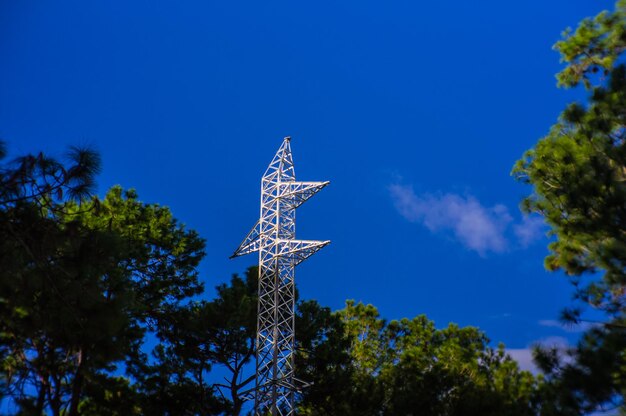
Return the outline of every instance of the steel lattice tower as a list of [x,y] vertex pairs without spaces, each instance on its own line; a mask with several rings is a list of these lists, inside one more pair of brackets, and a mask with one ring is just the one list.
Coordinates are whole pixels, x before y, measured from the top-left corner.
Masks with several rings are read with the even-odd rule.
[[294,347],[295,341],[294,314],[295,300],[294,267],[329,243],[329,241],[295,240],[295,209],[330,182],[296,182],[289,137],[286,137],[264,174],[261,183],[261,199],[260,218],[231,257],[235,257],[259,251],[258,313],[257,317],[256,360],[255,416],[290,416],[294,414]]

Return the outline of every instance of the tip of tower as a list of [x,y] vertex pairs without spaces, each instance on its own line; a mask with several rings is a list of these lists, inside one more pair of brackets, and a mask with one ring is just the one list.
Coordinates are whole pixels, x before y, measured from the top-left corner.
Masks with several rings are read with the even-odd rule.
[[291,136],[287,136],[283,139],[286,141],[290,141],[291,140]]

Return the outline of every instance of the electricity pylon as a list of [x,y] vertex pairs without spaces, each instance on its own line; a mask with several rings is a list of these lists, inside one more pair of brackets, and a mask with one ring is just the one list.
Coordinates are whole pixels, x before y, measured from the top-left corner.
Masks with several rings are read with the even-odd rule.
[[260,218],[231,257],[235,257],[259,251],[258,311],[257,320],[256,355],[255,416],[294,416],[294,393],[297,389],[294,377],[294,347],[295,339],[294,318],[295,296],[294,267],[329,243],[329,241],[295,240],[295,209],[330,182],[296,182],[289,137],[286,137],[264,174],[261,183],[261,201]]

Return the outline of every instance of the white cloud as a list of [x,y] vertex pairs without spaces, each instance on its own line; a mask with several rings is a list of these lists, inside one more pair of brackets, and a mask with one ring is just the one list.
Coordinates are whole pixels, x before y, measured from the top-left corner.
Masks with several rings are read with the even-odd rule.
[[532,352],[532,348],[527,348],[523,349],[506,349],[507,354],[511,356],[518,364],[520,369],[531,372],[537,374],[539,371],[533,361]]
[[535,216],[524,216],[521,222],[513,226],[514,233],[522,247],[528,247],[533,242],[540,238],[544,233],[544,228],[545,224],[542,217]]
[[513,224],[513,219],[506,206],[499,204],[487,208],[471,195],[465,196],[450,193],[438,195],[426,194],[417,195],[411,185],[393,184],[388,188],[395,207],[400,214],[407,220],[414,223],[420,223],[434,233],[451,233],[462,244],[467,248],[476,252],[483,256],[490,252],[501,253],[510,248],[510,243],[506,233],[512,224],[516,239],[524,248],[541,235],[542,222],[533,217],[524,218],[519,224]]

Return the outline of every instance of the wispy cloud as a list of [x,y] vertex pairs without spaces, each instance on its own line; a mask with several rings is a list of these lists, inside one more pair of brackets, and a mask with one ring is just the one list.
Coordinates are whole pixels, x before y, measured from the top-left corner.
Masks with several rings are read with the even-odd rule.
[[545,231],[545,224],[542,218],[537,216],[524,216],[520,223],[514,225],[513,228],[514,233],[522,247],[527,247],[542,236]]
[[478,253],[483,256],[490,252],[499,253],[506,251],[510,248],[510,242],[506,232],[512,227],[517,244],[526,247],[541,235],[542,220],[532,217],[523,218],[519,223],[515,223],[506,206],[499,204],[490,207],[482,205],[479,200],[471,195],[465,196],[450,193],[444,194],[416,194],[412,186],[401,184],[391,184],[388,189],[394,204],[398,212],[407,220],[414,223],[420,223],[434,233],[450,233],[465,247]]

